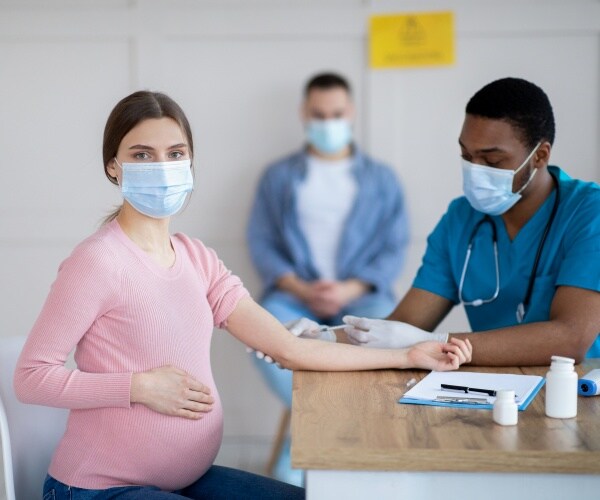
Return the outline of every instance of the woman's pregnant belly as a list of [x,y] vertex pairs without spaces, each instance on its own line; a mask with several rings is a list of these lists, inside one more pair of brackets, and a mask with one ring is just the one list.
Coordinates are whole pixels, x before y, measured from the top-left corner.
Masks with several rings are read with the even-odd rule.
[[103,489],[116,486],[137,485],[153,485],[165,490],[179,489],[196,481],[212,464],[218,452],[222,440],[223,418],[221,402],[217,390],[212,390],[215,400],[212,411],[204,414],[201,420],[193,420],[160,414],[137,403],[128,408],[108,408],[71,411],[66,432],[55,453],[49,471],[50,475],[68,485],[89,489]]

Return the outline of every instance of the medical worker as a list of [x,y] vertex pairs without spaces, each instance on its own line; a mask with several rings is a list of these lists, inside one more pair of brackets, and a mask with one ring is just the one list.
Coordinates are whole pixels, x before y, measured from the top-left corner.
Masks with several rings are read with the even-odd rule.
[[[304,490],[272,479],[213,465],[222,439],[223,411],[211,370],[210,345],[214,326],[228,330],[237,339],[280,360],[287,369],[346,370],[417,367],[444,370],[456,368],[471,358],[470,344],[455,340],[447,344],[431,342],[403,350],[374,350],[368,354],[358,347],[303,339],[290,335],[277,320],[253,301],[242,284],[221,262],[214,251],[195,238],[169,232],[170,219],[183,207],[192,188],[203,190],[192,175],[193,145],[189,123],[180,107],[165,94],[141,91],[122,99],[111,112],[104,131],[103,156],[104,171],[109,180],[120,187],[124,203],[99,230],[78,245],[60,267],[48,297],[18,360],[14,380],[17,397],[23,402],[70,409],[67,428],[53,456],[42,497],[63,500],[215,498],[304,498]],[[77,369],[66,368],[65,361],[74,348]]]
[[[473,363],[480,365],[548,365],[552,355],[568,356],[579,362],[585,357],[600,357],[600,189],[596,183],[573,179],[561,168],[549,165],[555,134],[555,124],[552,107],[544,91],[530,82],[515,78],[505,78],[488,84],[475,94],[467,104],[466,115],[459,139],[464,196],[454,200],[429,237],[423,261],[411,288],[387,320],[346,317],[346,331],[353,343],[369,347],[406,347],[428,339],[445,341],[449,338],[470,339],[474,348]],[[432,333],[452,308],[459,303],[464,305],[473,333]]]
[[[333,73],[321,73],[311,78],[305,86],[301,113],[306,141],[301,149],[269,166],[260,180],[248,225],[247,238],[251,258],[263,282],[262,306],[284,323],[304,316],[328,325],[340,324],[345,314],[383,318],[390,314],[397,301],[392,287],[403,265],[408,237],[408,225],[404,199],[399,182],[392,169],[368,156],[356,144],[353,127],[355,112],[350,85],[344,77]],[[268,385],[287,407],[291,407],[292,389],[292,373],[255,360]],[[298,484],[301,476],[289,468],[289,439],[275,468],[275,477]]]

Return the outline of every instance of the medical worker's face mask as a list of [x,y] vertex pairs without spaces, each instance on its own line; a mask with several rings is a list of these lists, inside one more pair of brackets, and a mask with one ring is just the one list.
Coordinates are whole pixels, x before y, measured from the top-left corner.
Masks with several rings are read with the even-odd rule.
[[475,210],[490,215],[500,215],[505,213],[517,203],[522,196],[521,194],[531,181],[537,172],[537,168],[533,169],[529,178],[523,187],[516,192],[512,191],[514,177],[530,160],[541,144],[539,142],[519,167],[514,170],[507,170],[475,164],[462,159],[463,185],[464,195]]
[[339,119],[317,120],[310,120],[306,126],[306,133],[307,141],[318,151],[325,154],[334,154],[339,152],[351,143],[352,137],[352,128],[351,124],[347,119]]
[[120,185],[124,199],[139,212],[152,218],[164,218],[176,214],[183,206],[188,193],[193,190],[193,177],[191,171],[191,161],[187,159],[179,161],[140,163],[127,163],[119,164],[115,157],[115,162],[123,169]]

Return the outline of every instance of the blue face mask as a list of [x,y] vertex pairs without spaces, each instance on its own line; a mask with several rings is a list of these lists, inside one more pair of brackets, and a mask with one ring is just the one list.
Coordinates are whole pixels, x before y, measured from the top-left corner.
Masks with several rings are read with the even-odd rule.
[[347,146],[352,141],[352,130],[350,122],[344,119],[332,119],[330,120],[313,120],[309,121],[306,127],[306,136],[309,143],[320,152],[326,154],[333,154],[337,153]]
[[463,181],[463,192],[472,207],[478,211],[492,216],[504,214],[522,198],[521,194],[529,184],[537,172],[537,168],[533,170],[524,186],[517,192],[512,191],[514,176],[526,165],[542,143],[538,143],[520,166],[514,170],[507,170],[475,164],[462,159]]
[[189,159],[178,161],[146,163],[123,163],[121,166],[115,158],[118,165],[122,167],[121,191],[125,200],[139,212],[152,218],[164,218],[175,214],[182,208],[188,194],[193,188],[193,177],[191,171],[191,163]]

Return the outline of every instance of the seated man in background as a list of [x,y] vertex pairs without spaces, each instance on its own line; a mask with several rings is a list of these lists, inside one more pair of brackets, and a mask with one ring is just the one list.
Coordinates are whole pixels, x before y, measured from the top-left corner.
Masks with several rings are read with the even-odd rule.
[[[432,333],[456,303],[463,303],[473,333],[450,333],[457,338],[469,338],[473,346],[472,364],[495,366],[549,365],[552,355],[568,356],[579,362],[585,357],[600,357],[600,190],[596,183],[573,179],[558,167],[549,165],[555,130],[553,110],[547,96],[539,87],[522,79],[505,78],[488,84],[473,96],[466,107],[466,115],[459,139],[462,161],[464,196],[454,200],[430,236],[423,261],[411,288],[387,320],[347,317],[345,330],[352,342],[369,347],[400,348],[429,339],[447,340],[448,333]],[[315,331],[314,324],[306,330]]]
[[[269,166],[260,181],[249,221],[247,236],[251,257],[265,287],[261,305],[285,323],[303,316],[328,325],[339,324],[345,314],[384,318],[395,306],[393,284],[402,267],[408,235],[406,214],[402,192],[398,181],[392,169],[366,156],[353,141],[354,108],[350,87],[345,79],[335,74],[319,74],[306,83],[302,112],[307,144],[299,151]],[[291,406],[291,372],[257,361],[257,365],[271,388],[287,406]],[[289,443],[284,449],[274,473],[276,477],[298,484],[300,475],[289,468]]]

